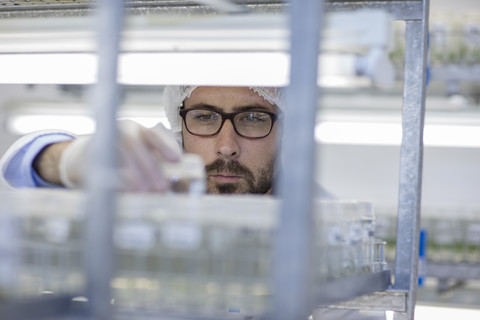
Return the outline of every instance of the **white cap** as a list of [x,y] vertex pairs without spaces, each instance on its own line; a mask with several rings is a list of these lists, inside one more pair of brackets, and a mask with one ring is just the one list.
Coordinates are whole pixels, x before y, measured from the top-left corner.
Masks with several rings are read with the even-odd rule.
[[205,165],[202,158],[196,154],[184,153],[179,163],[170,163],[166,162],[162,163],[162,167],[170,183],[170,191],[184,193],[188,193],[194,195],[204,194],[206,191],[206,178]]

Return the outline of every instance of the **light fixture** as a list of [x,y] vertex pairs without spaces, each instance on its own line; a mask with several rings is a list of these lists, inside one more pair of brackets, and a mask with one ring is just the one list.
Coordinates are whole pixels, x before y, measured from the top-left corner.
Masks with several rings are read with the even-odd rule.
[[[59,114],[40,114],[36,113],[28,114],[23,113],[21,114],[12,114],[7,117],[6,126],[9,133],[16,135],[23,135],[31,133],[35,131],[44,130],[62,130],[77,134],[90,134],[94,132],[95,128],[95,123],[93,119],[85,115]],[[150,116],[146,115],[120,115],[117,119],[122,120],[127,119],[135,121],[144,126],[149,128],[161,123],[167,128],[169,128],[167,117],[154,114]]]
[[125,84],[140,84],[153,85],[157,84],[168,85],[176,85],[186,83],[202,85],[217,85],[266,86],[270,85],[277,86],[285,86],[288,82],[289,56],[281,52],[246,52],[242,53],[224,52],[209,52],[202,53],[127,53],[120,56],[119,65],[119,82]]
[[[400,123],[360,122],[325,121],[317,124],[315,131],[315,137],[317,142],[325,144],[358,145],[397,146],[401,145],[402,133],[402,127]],[[424,127],[424,145],[430,147],[448,147],[471,148],[480,148],[480,126],[474,125],[448,124],[433,124],[427,123]]]
[[[282,86],[288,84],[290,64],[288,50],[289,33],[287,26],[287,14],[249,14],[208,17],[185,17],[173,20],[164,17],[128,18],[123,36],[119,60],[118,81],[123,84],[150,85],[168,85],[172,84]],[[9,19],[0,22],[0,83],[49,84],[90,84],[95,82],[98,62],[95,53],[95,34],[89,18],[78,17],[74,19],[41,19],[33,21]],[[360,10],[356,12],[331,13],[326,16],[320,59],[329,61],[320,64],[319,84],[331,86],[346,84],[340,78],[352,79],[360,74],[374,82],[384,79],[385,69],[384,58],[391,48],[392,30],[392,18],[382,10]],[[337,63],[331,63],[333,55],[338,55]],[[346,60],[351,62],[346,73]],[[389,72],[386,78],[392,79]],[[356,84],[349,80],[348,84]]]
[[76,134],[88,134],[94,132],[95,128],[95,123],[93,119],[87,116],[81,115],[59,115],[37,114],[16,114],[8,116],[7,120],[7,130],[13,134],[22,135],[41,130],[55,129],[67,131]]
[[0,83],[11,84],[90,84],[96,82],[97,58],[94,54],[84,53],[40,53],[33,54],[0,54]]

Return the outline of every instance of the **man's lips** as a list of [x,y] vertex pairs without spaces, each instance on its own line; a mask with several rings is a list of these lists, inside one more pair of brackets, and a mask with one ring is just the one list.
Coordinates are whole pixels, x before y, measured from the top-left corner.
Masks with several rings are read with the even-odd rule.
[[239,181],[243,177],[236,175],[235,175],[228,173],[214,173],[209,175],[209,178],[217,182],[224,183],[231,183]]

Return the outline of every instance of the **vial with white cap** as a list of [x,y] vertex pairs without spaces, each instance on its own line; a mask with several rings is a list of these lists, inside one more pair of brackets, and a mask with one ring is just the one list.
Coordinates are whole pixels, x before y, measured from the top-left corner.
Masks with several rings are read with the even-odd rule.
[[206,190],[206,179],[205,166],[203,160],[199,155],[186,153],[188,154],[183,154],[181,160],[175,163],[164,163],[162,164],[165,174],[168,178],[170,186],[169,190],[174,193],[184,193],[197,195],[204,194]]

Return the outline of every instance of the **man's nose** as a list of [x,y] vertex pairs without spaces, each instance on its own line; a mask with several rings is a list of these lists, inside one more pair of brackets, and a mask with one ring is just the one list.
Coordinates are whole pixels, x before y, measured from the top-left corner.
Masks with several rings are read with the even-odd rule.
[[216,149],[217,156],[222,158],[226,160],[230,160],[238,158],[240,154],[240,147],[238,143],[238,139],[241,138],[236,132],[231,121],[230,120],[226,120],[217,136],[217,144]]

